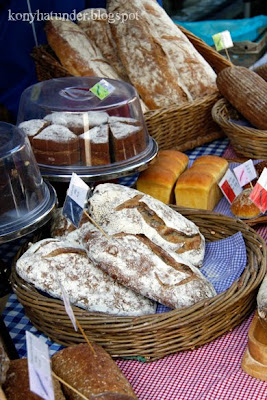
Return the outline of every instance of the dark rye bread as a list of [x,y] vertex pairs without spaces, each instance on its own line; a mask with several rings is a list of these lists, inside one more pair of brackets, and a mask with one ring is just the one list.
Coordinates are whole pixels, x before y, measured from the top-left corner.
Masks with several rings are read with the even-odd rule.
[[166,205],[150,196],[133,189],[120,185],[107,183],[98,185],[95,189],[92,196],[89,200],[89,210],[92,217],[108,234],[126,233],[128,234],[143,235],[169,253],[178,262],[199,267],[202,263],[204,255],[205,241],[196,225]]
[[[101,400],[138,400],[129,382],[107,352],[101,347],[94,343],[91,343],[94,351],[86,344],[80,344],[76,346],[68,347],[56,353],[52,357],[52,369],[58,376],[89,399],[94,398]],[[63,388],[68,400],[80,400],[80,396],[65,386]]]

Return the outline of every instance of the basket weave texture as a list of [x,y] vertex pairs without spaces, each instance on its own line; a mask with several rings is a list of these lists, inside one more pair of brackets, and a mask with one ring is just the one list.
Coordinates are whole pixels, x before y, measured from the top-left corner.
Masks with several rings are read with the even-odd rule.
[[238,120],[241,118],[237,112],[226,99],[220,99],[215,104],[212,109],[212,116],[214,120],[224,131],[228,137],[236,153],[248,158],[257,159],[262,159],[267,160],[267,130],[260,130],[260,129],[243,126],[229,120]]
[[[210,299],[204,300],[192,306],[160,314],[156,314],[137,317],[119,317],[98,313],[91,313],[77,307],[73,307],[76,316],[89,339],[101,345],[114,357],[141,357],[147,361],[152,361],[173,353],[196,348],[209,342],[229,331],[242,322],[254,309],[256,305],[256,291],[266,273],[266,246],[264,240],[251,228],[241,221],[210,212],[203,212],[199,210],[180,209],[174,206],[173,208],[197,224],[207,241],[219,240],[241,231],[245,240],[247,252],[247,265],[241,277],[226,291]],[[75,332],[71,322],[67,315],[62,301],[45,296],[37,291],[34,287],[20,278],[13,267],[11,278],[12,287],[30,320],[34,326],[56,342],[65,345],[70,345],[84,342],[84,338],[79,332]]]
[[[220,128],[213,120],[211,116],[212,107],[221,96],[216,93],[183,105],[174,105],[170,107],[156,110],[151,110],[145,113],[145,120],[149,135],[155,139],[160,149],[178,148],[181,151],[189,150],[224,136],[224,132]],[[70,74],[60,63],[53,52],[48,45],[44,45],[34,48],[32,55],[35,61],[37,76],[39,81],[55,78],[70,76]],[[179,26],[181,30],[187,37],[198,51],[218,74],[223,68],[233,65],[215,50],[193,34],[188,31],[184,28]]]

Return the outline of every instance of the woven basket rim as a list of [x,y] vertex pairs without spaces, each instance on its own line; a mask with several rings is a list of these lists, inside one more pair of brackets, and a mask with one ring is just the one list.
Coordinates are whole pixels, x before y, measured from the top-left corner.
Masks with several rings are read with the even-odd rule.
[[[200,210],[182,209],[175,206],[172,207],[190,219],[200,221],[202,225],[200,229],[208,229],[209,239],[213,239],[213,232],[224,238],[221,227],[232,232],[241,231],[246,243],[248,255],[248,263],[241,277],[233,283],[228,290],[212,298],[204,300],[192,306],[161,313],[136,317],[126,317],[89,312],[77,307],[73,307],[76,316],[89,336],[92,335],[92,339],[107,347],[107,351],[114,357],[131,355],[136,356],[143,356],[149,361],[161,358],[168,354],[193,347],[202,345],[219,336],[240,323],[251,312],[256,290],[260,284],[266,272],[266,245],[263,239],[251,228],[242,221],[233,219],[220,214]],[[65,344],[84,340],[76,333],[67,331],[71,326],[71,322],[66,314],[63,302],[58,299],[48,298],[18,276],[13,265],[11,277],[12,287],[19,300],[25,308],[26,313],[31,318],[33,314],[42,321],[31,321],[35,326],[57,342]],[[148,340],[157,332],[163,332],[168,336],[174,330],[188,328],[193,330],[196,325],[200,329],[195,345],[191,345],[190,338],[184,335],[174,347],[160,345],[160,350],[156,350],[158,343],[152,344],[148,355],[139,343],[137,347],[127,344],[129,334],[140,343],[140,335]],[[201,326],[207,323],[213,323],[216,328],[216,333],[201,333]],[[237,315],[228,315],[230,329],[224,326],[224,318],[230,310],[238,310],[238,306],[243,309]],[[108,341],[108,334],[114,334],[113,339]],[[56,338],[52,336],[55,329],[58,331]],[[55,328],[59,323],[64,328]],[[103,330],[106,335],[101,335]]]
[[[236,134],[240,134],[241,135],[245,132],[247,132],[254,136],[259,137],[265,138],[267,134],[267,130],[263,130],[252,127],[242,126],[233,122],[229,120],[230,116],[229,114],[230,110],[235,108],[224,98],[220,98],[214,105],[212,109],[212,116],[215,122],[223,128],[228,127],[234,130],[235,130]],[[225,113],[222,111],[226,111]]]

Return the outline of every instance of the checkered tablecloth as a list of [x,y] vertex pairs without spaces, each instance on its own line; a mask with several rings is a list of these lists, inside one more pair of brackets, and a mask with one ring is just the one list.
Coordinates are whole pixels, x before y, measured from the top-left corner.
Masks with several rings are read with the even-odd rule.
[[[267,400],[267,383],[253,378],[243,372],[240,366],[242,357],[247,345],[247,336],[252,317],[252,315],[232,331],[204,346],[195,350],[177,353],[151,363],[144,363],[134,360],[116,360],[117,364],[128,379],[140,400]],[[22,306],[18,302],[13,293],[9,298],[3,315],[4,321],[9,331],[20,357],[26,356],[25,331],[28,330],[40,337],[48,343],[51,355],[62,347],[52,342],[40,332],[35,329],[24,314]],[[199,147],[188,153],[191,161],[203,154],[223,155],[229,142],[225,139],[216,141],[208,145]],[[16,252],[19,242],[15,246],[8,244],[0,246],[0,258],[10,259],[11,254]],[[123,184],[130,184],[137,177],[127,177]],[[266,235],[267,227],[261,227],[259,234]],[[228,152],[227,157],[231,157],[234,153]]]

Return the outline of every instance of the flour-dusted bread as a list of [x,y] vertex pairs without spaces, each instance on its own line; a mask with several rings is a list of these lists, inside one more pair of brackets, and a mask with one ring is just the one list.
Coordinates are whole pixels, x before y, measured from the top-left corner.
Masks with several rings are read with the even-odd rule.
[[[107,352],[101,347],[92,342],[94,353],[87,344],[80,344],[75,346],[71,346],[59,351],[52,356],[52,369],[58,376],[89,399],[110,400],[138,400],[129,382]],[[64,386],[63,388],[68,400],[81,400],[80,396]]]
[[110,25],[112,22],[109,21],[109,17],[106,9],[102,8],[91,8],[79,12],[78,24],[86,34],[91,41],[99,48],[103,56],[116,71],[123,81],[128,81],[129,79],[125,69],[120,59],[117,51],[116,44],[112,36]]
[[[212,286],[202,274],[198,268],[178,262],[165,250],[153,242],[142,234],[130,234],[120,233],[107,237],[100,232],[93,232],[89,231],[84,236],[83,243],[88,252],[88,256],[97,267],[101,269],[123,285],[142,295],[158,302],[166,306],[176,309],[192,305],[202,300],[217,295]],[[124,218],[120,215],[119,219]]]
[[257,304],[259,316],[263,319],[267,321],[267,274],[261,284],[257,297]]
[[116,79],[120,79],[117,73],[104,58],[101,52],[94,42],[92,42],[85,33],[78,25],[71,21],[58,18],[53,18],[46,22],[45,29],[48,42],[51,47],[54,51],[63,66],[68,70],[71,75],[78,76],[96,76]]
[[[128,315],[135,316],[145,314],[150,314],[155,312],[155,304],[150,301],[115,282],[112,278],[93,265],[89,260],[84,248],[76,244],[54,239],[44,239],[32,245],[18,260],[16,264],[16,269],[21,278],[32,284],[38,289],[46,292],[53,297],[62,299],[62,293],[58,281],[60,281],[69,296],[71,303],[87,310],[97,312],[101,312],[118,315]],[[89,222],[87,228],[93,235],[96,230]]]
[[201,266],[204,257],[205,243],[204,238],[195,224],[158,200],[151,197],[134,189],[116,184],[107,183],[98,185],[95,189],[92,196],[89,200],[89,210],[93,219],[109,234],[123,233],[139,235],[143,235],[169,253],[178,262],[197,266]]
[[119,55],[125,67],[131,82],[136,88],[149,108],[167,107],[172,104],[180,104],[216,91],[216,74],[208,64],[160,6],[154,0],[133,0],[127,2],[123,0],[109,0],[107,8],[108,12],[121,14],[136,15],[136,18],[130,18],[123,23],[118,19],[110,26],[117,45]]

